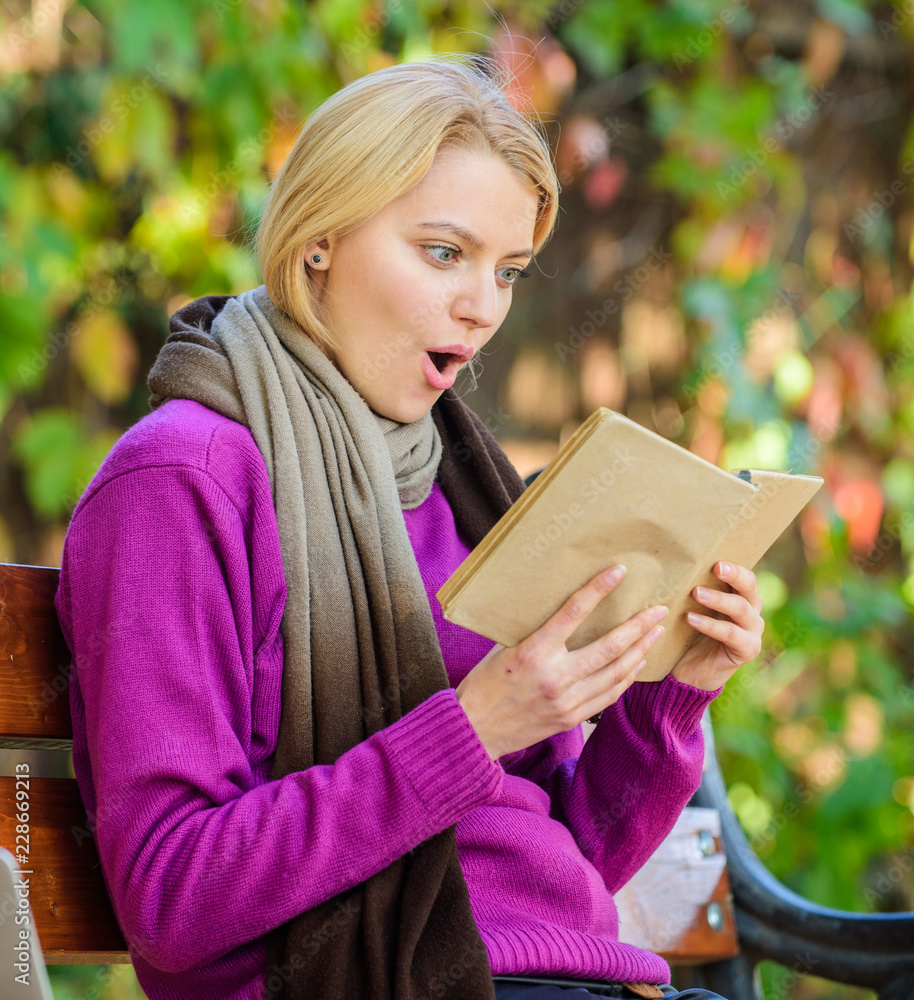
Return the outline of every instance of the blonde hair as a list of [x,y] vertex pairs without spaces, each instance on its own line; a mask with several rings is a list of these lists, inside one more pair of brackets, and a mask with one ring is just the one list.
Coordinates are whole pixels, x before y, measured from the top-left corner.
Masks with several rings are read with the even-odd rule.
[[547,143],[534,121],[511,105],[503,87],[488,60],[459,58],[392,65],[353,81],[322,103],[310,116],[273,183],[256,236],[256,249],[263,279],[271,299],[300,325],[325,352],[333,349],[334,336],[321,318],[312,286],[311,269],[305,266],[305,249],[325,237],[350,232],[423,179],[440,148],[454,146],[490,151],[531,184],[539,196],[534,231],[534,250],[538,252],[552,234],[557,212],[558,184]]

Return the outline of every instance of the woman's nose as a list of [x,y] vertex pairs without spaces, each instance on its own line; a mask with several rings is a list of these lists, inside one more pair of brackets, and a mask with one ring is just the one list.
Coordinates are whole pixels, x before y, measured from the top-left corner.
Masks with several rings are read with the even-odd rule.
[[472,324],[477,327],[489,327],[498,323],[498,290],[493,275],[470,278],[460,291],[454,301],[452,313],[457,322]]

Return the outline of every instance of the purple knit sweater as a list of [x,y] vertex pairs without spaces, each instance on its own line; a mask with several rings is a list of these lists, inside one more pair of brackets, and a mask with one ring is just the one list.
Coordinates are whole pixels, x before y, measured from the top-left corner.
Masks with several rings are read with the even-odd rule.
[[95,832],[108,887],[141,984],[151,1000],[255,1000],[263,991],[267,933],[303,911],[367,878],[433,834],[456,823],[457,846],[476,918],[494,973],[551,973],[622,981],[668,981],[668,965],[650,952],[619,943],[613,895],[655,850],[699,782],[703,745],[698,719],[713,696],[669,678],[657,684],[637,683],[603,717],[585,746],[579,728],[492,762],[452,690],[491,646],[488,640],[443,620],[434,593],[467,554],[441,490],[404,516],[433,612],[451,686],[330,764],[269,781],[279,722],[283,649],[279,627],[286,596],[277,525],[266,468],[249,430],[197,403],[174,399],[138,422],[119,440],[76,507],[67,535],[56,605],[74,659],[71,688],[75,774]]

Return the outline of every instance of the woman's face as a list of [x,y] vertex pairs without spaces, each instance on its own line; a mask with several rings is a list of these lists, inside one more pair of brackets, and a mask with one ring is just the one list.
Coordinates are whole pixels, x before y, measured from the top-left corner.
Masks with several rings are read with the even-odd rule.
[[[421,183],[386,206],[357,229],[309,248],[306,265],[316,270],[327,323],[339,345],[333,353],[334,363],[375,412],[399,422],[412,422],[426,414],[444,390],[452,386],[460,368],[489,341],[504,319],[511,302],[513,285],[531,257],[537,205],[536,190],[494,155],[454,148],[441,151]],[[323,257],[317,266],[309,260],[315,251]]]

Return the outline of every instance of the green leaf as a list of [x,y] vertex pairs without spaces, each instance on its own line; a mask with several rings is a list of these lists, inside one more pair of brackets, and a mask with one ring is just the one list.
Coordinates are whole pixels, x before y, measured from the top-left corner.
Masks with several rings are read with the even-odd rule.
[[61,516],[73,508],[119,435],[114,429],[90,437],[86,435],[76,414],[63,408],[48,408],[34,415],[19,426],[13,437],[13,456],[24,466],[26,491],[35,510],[48,520]]
[[603,76],[620,72],[623,62],[625,44],[629,36],[631,23],[636,22],[643,5],[636,0],[627,3],[620,0],[589,0],[561,27],[560,36],[565,44],[578,53],[594,75]]

